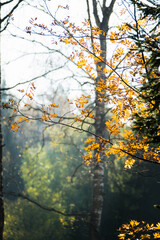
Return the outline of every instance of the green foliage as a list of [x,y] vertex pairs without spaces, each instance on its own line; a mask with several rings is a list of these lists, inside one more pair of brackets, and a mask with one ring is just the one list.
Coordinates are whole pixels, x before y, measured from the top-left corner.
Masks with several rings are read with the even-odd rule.
[[[69,131],[56,127],[46,135],[51,139],[50,145],[46,144],[42,149],[40,145],[31,147],[31,144],[21,151],[23,152],[21,163],[20,170],[24,188],[24,194],[41,204],[45,206],[54,208],[65,213],[71,213],[76,212],[81,213],[90,211],[92,192],[92,166],[80,165],[83,158],[84,139],[80,139],[77,132]],[[116,234],[115,229],[131,217],[137,218],[140,214],[144,220],[144,210],[140,208],[146,197],[145,203],[149,212],[149,207],[156,203],[154,194],[148,194],[154,186],[156,195],[157,195],[157,185],[150,180],[152,179],[140,178],[137,174],[123,170],[124,162],[113,157],[106,160],[105,181],[105,194],[104,209],[102,223],[103,234],[108,235],[109,239],[114,239]],[[88,239],[88,231],[86,222],[90,219],[77,217],[66,217],[53,212],[46,211],[27,201],[22,199],[11,200],[5,200],[5,240],[12,240],[14,239],[19,240],[23,239],[26,240],[31,239],[35,240],[54,239],[60,239],[64,238],[69,240],[74,239]],[[29,225],[31,229],[28,231]],[[155,168],[153,172],[155,175]],[[106,231],[106,224],[108,227]],[[86,137],[81,135],[82,138]],[[75,171],[79,165],[79,168]],[[142,190],[142,184],[144,187]]]
[[13,201],[7,200],[5,203],[5,222],[4,239],[9,240],[22,240],[20,239],[27,240],[32,239],[32,240],[55,239],[60,240],[66,236],[67,229],[64,228],[59,220],[59,218],[52,213],[49,213],[42,210],[38,207],[37,207],[32,204],[20,199],[17,199],[16,202],[11,202]]
[[158,1],[154,0],[148,0],[144,3],[143,1],[137,0],[132,0],[132,2],[134,5],[135,3],[138,8],[140,12],[142,17],[144,18],[149,16],[150,17],[153,19],[157,20],[157,26],[158,26],[160,15],[160,4],[159,6]]
[[[82,166],[76,174],[72,182],[71,179],[76,167],[82,162],[78,147],[75,147],[74,144],[69,142],[71,135],[66,140],[64,137],[64,133],[59,131],[61,129],[56,129],[56,132],[51,132],[56,136],[50,146],[46,146],[42,149],[40,146],[36,147],[28,148],[23,152],[23,159],[21,167],[21,172],[25,190],[23,194],[44,206],[51,208],[53,207],[57,210],[65,213],[88,212],[90,205],[91,192],[90,187],[90,177],[88,174],[89,167]],[[22,199],[18,199],[14,202],[7,200],[5,209],[6,213],[5,220],[5,239],[9,240],[13,238],[17,240],[39,239],[37,240],[46,239],[69,239],[76,234],[77,231],[84,236],[79,230],[79,228],[83,229],[84,222],[78,218],[80,217],[66,217],[51,211],[46,211]],[[74,143],[78,144],[82,144],[80,140],[76,137],[77,135],[72,133],[72,138],[74,135]],[[59,142],[63,142],[63,144],[59,144]]]
[[[152,24],[148,25],[148,27],[144,29],[143,27],[138,28],[138,22],[136,19],[136,26],[134,30],[134,33],[129,36],[134,40],[137,47],[137,51],[142,55],[144,70],[143,76],[145,80],[143,85],[141,86],[140,91],[142,99],[146,102],[146,109],[135,114],[134,115],[134,129],[148,138],[148,142],[156,144],[160,144],[160,94],[160,72],[159,65],[160,53],[159,42],[160,38],[159,34],[160,12],[159,14],[160,5],[154,1],[149,0],[148,2],[149,4],[138,1],[132,0],[133,4],[138,8],[141,18],[142,19],[147,19],[147,22],[151,22],[149,21],[152,20]],[[147,55],[147,57],[144,56]]]

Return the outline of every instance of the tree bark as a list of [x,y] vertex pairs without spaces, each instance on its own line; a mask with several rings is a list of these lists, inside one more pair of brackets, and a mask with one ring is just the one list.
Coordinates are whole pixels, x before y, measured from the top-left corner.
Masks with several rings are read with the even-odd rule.
[[[105,67],[107,49],[106,38],[108,31],[109,27],[108,23],[113,9],[114,4],[116,0],[112,0],[109,7],[106,7],[106,0],[103,0],[103,5],[101,10],[103,15],[102,21],[100,21],[100,19],[98,15],[98,4],[96,0],[92,0],[93,10],[94,17],[97,25],[105,34],[100,36],[100,56],[104,61],[96,64],[97,76],[95,88],[95,130],[96,136],[105,137],[104,135],[105,131],[105,103],[100,101],[99,98],[103,98],[105,97],[105,93],[101,93],[96,90],[96,88],[100,82],[106,81],[106,77],[103,71]],[[101,239],[100,232],[101,220],[103,208],[104,196],[104,160],[103,151],[102,151],[100,152],[99,152],[101,160],[102,161],[98,162],[95,161],[94,166],[93,188],[92,207],[91,211],[90,232],[90,240],[97,240]],[[99,139],[96,139],[96,142],[99,142]],[[98,152],[95,152],[95,156],[96,154]]]
[[[2,153],[3,146],[2,133],[2,120],[1,122],[2,118],[2,111],[1,94],[1,90],[0,93],[0,239],[3,240],[3,236],[4,222],[4,211],[3,194],[3,170]],[[1,68],[0,70],[0,90],[1,88]],[[0,68],[1,66],[1,53],[0,55]],[[1,17],[1,7],[0,9],[0,19]],[[0,32],[1,30],[1,22],[0,24]],[[0,39],[0,44],[1,42],[1,37]]]
[[[3,149],[2,140],[2,134],[1,119],[1,103],[0,106],[0,239],[3,239],[3,235],[4,221],[4,211],[3,196],[3,182],[2,175],[3,171],[2,156],[2,147]],[[0,92],[0,103],[1,101],[1,90]],[[0,82],[0,86],[1,88],[1,84]]]
[[[2,109],[1,98],[1,90],[0,93],[0,239],[3,239],[3,235],[4,219],[4,214],[3,197],[3,186],[2,175],[3,171],[2,154],[3,145],[2,142],[3,142],[2,137],[2,127],[1,123],[2,115],[2,111],[1,107]],[[0,89],[1,87],[1,71],[0,73]],[[1,58],[0,61],[1,63]]]

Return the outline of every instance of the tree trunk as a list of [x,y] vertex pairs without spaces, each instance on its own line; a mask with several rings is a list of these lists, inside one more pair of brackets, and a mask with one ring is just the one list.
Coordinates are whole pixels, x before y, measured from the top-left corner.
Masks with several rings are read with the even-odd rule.
[[[105,31],[105,36],[102,34],[100,37],[100,49],[101,51],[100,56],[104,61],[96,64],[97,74],[97,76],[95,90],[95,132],[97,136],[104,137],[105,129],[105,103],[100,101],[99,98],[103,98],[105,97],[105,93],[103,93],[97,92],[96,88],[100,82],[106,81],[106,77],[103,71],[105,67],[107,49],[106,38],[108,31],[108,25],[115,1],[116,0],[112,0],[109,7],[106,7],[106,1],[103,1],[102,13],[103,15],[102,21],[101,22],[98,15],[97,4],[98,4],[96,0],[92,0],[94,16],[97,25],[104,33]],[[103,208],[104,196],[104,160],[103,151],[102,151],[100,152],[99,152],[101,160],[100,162],[95,162],[94,168],[93,189],[92,207],[91,211],[90,232],[90,240],[99,240],[101,239],[100,232],[101,220]],[[96,142],[99,142],[99,139],[96,139]]]
[[[0,110],[0,239],[3,239],[3,235],[4,219],[4,213],[3,198],[3,189],[2,174],[3,170],[2,161],[2,147],[3,149],[2,140],[2,136],[1,121],[1,109]],[[1,92],[0,94],[0,102],[1,100]],[[0,87],[1,89],[1,85],[0,83]],[[0,104],[0,109],[1,107],[1,106]]]
[[[0,72],[0,239],[3,240],[3,236],[4,220],[4,213],[3,196],[3,188],[2,175],[3,171],[2,156],[3,143],[2,138],[2,127],[1,123],[2,115],[2,111],[1,94],[1,69]],[[1,65],[1,54],[0,56],[0,67]],[[1,16],[1,7],[0,9],[0,18]],[[1,29],[1,23],[0,25],[0,31]],[[1,43],[1,38],[0,41]]]
[[[0,93],[0,239],[3,239],[3,235],[4,219],[4,213],[3,198],[3,188],[2,175],[3,171],[2,158],[2,150],[3,146],[2,141],[2,128],[1,124],[2,114],[1,115],[2,110],[1,107],[2,109],[1,98],[1,90]],[[0,73],[0,90],[1,88],[1,71]],[[1,62],[1,58],[0,60]]]

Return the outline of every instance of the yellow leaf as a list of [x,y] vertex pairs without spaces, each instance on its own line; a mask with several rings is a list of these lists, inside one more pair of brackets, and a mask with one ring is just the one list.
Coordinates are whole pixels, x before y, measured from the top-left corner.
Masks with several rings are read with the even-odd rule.
[[95,138],[88,138],[88,139],[84,141],[86,143],[95,142]]
[[119,234],[118,237],[123,240],[124,240],[126,235],[124,234]]
[[19,117],[18,120],[20,122],[24,121],[29,122],[29,118],[25,117]]
[[57,105],[54,103],[51,104],[47,106],[50,107],[58,108],[60,106],[58,105]]
[[16,122],[13,124],[11,124],[11,129],[10,130],[14,132],[17,131],[18,131],[19,127]]
[[57,114],[51,114],[50,113],[49,118],[57,117],[59,115]]

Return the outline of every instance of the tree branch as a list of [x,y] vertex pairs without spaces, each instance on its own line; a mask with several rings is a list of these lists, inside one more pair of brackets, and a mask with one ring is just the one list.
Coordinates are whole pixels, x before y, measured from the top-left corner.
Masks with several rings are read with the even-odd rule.
[[[93,132],[92,132],[88,130],[84,129],[71,125],[68,124],[61,121],[61,119],[57,122],[50,119],[51,120],[49,120],[43,123],[48,124],[46,123],[50,124],[49,127],[50,127],[56,124],[60,124],[60,125],[68,127],[81,132],[88,133],[90,135],[94,136],[98,139],[102,139],[102,137]],[[142,157],[140,157],[129,152],[128,151],[121,148],[117,148],[117,146],[115,149],[125,153],[127,155],[133,158],[134,159],[135,159],[146,162],[154,164],[158,164],[160,167],[160,162],[149,159],[146,159]],[[115,144],[108,139],[103,138],[103,140],[104,144],[108,144],[108,142],[111,146],[115,146],[113,145]],[[28,118],[31,120],[41,120],[41,118]]]
[[2,6],[10,3],[14,1],[12,0],[8,0],[10,1],[5,1],[7,2],[0,3],[0,8]]
[[112,0],[109,7],[111,11],[113,11],[113,7],[116,1],[117,0]]
[[[12,9],[4,18],[0,19],[0,24],[6,20],[6,19],[10,17],[10,16],[19,5],[23,0],[19,0],[18,2]],[[1,3],[1,6],[5,4]],[[8,1],[8,3],[10,2],[12,1]]]
[[108,28],[110,26],[108,25],[111,14],[112,13],[114,4],[116,0],[112,0],[109,6],[110,7],[106,7],[105,5],[105,1],[104,1],[102,10],[103,18],[102,22],[101,23],[101,29],[107,33],[108,32]]
[[65,213],[55,209],[56,208],[50,207],[48,207],[41,204],[35,200],[32,199],[27,196],[24,195],[24,194],[13,192],[4,192],[5,195],[10,195],[15,197],[19,197],[32,203],[44,210],[51,212],[54,212],[61,215],[70,217],[73,216],[80,216],[82,217],[91,215],[88,213]]
[[96,23],[99,28],[101,23],[98,15],[97,7],[97,3],[96,0],[92,0],[93,7],[93,11]]
[[44,77],[50,73],[64,67],[64,66],[66,63],[64,65],[55,69],[50,70],[44,73],[29,80],[19,83],[16,84],[10,87],[4,88],[0,88],[0,91],[5,91],[10,90],[20,85],[22,85],[28,83],[29,83],[38,79],[42,77]]
[[71,183],[73,183],[73,179],[75,176],[78,170],[83,164],[82,162],[80,165],[78,165],[74,171],[74,172],[71,177]]
[[106,4],[106,0],[103,0],[103,8],[105,8]]

